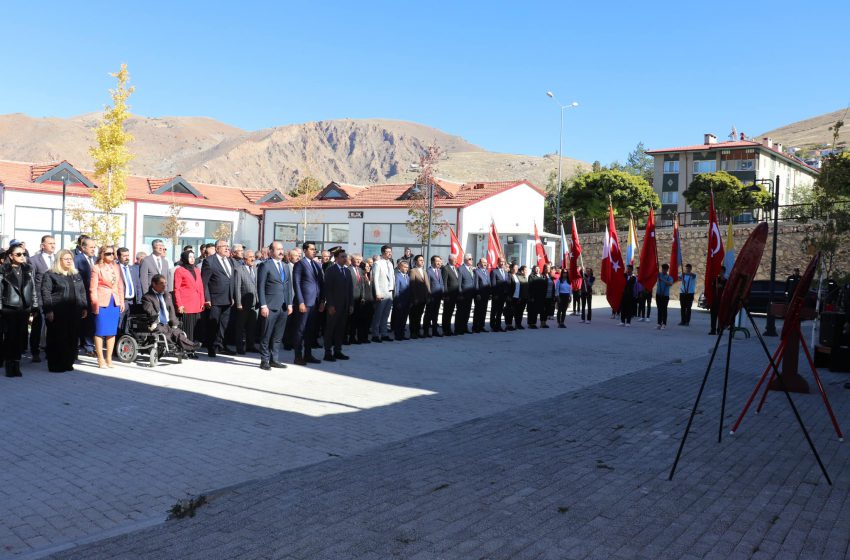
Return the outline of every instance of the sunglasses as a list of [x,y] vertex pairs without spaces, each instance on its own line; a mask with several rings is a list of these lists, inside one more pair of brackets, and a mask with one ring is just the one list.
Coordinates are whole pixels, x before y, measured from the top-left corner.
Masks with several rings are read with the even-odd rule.
[[114,254],[114,252],[106,252],[102,254],[105,256],[113,256]]
[[21,257],[25,255],[25,253],[21,252],[15,252],[17,253],[12,253],[12,256],[17,257]]

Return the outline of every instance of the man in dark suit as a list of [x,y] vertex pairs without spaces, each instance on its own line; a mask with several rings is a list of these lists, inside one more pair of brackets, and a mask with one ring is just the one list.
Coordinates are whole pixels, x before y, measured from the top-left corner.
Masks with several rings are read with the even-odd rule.
[[490,278],[487,269],[487,259],[481,258],[478,263],[478,267],[474,269],[475,275],[475,306],[473,316],[473,333],[488,332],[485,327],[486,313],[491,291]]
[[490,327],[493,332],[504,332],[502,325],[502,318],[506,300],[510,287],[510,281],[507,273],[504,268],[504,261],[500,257],[497,261],[497,265],[490,273],[490,286],[492,297],[490,320]]
[[395,274],[395,288],[393,294],[393,301],[391,325],[394,333],[394,340],[399,341],[406,340],[405,331],[405,326],[407,322],[412,300],[412,292],[410,279],[408,273],[409,268],[408,261],[400,260],[397,266],[397,271]]
[[409,310],[410,324],[410,339],[417,339],[423,335],[421,327],[422,317],[430,295],[430,281],[424,265],[424,257],[421,255],[417,255],[411,259],[412,265],[408,273],[410,283],[411,297],[411,302]]
[[134,302],[141,302],[141,294],[140,283],[137,270],[135,276],[131,264],[129,248],[122,247],[117,250],[117,259],[124,286],[124,297],[126,304],[124,310],[121,314],[119,324],[119,333],[123,332],[125,328],[127,318],[131,312],[131,308]]
[[282,341],[287,319],[293,313],[293,306],[291,284],[292,279],[287,263],[283,262],[284,252],[282,242],[274,241],[269,247],[270,258],[261,264],[257,273],[257,296],[260,307],[259,329],[260,337],[259,351],[261,363],[260,368],[267,371],[273,368],[286,368],[279,360],[279,347]]
[[[92,269],[95,263],[95,242],[87,236],[80,236],[80,253],[75,256],[74,261],[75,268],[77,269],[83,281],[86,293],[87,305],[87,309],[91,310],[91,305],[89,291]],[[94,348],[93,337],[95,329],[94,314],[90,312],[82,319],[80,327],[80,348],[87,356],[94,357]]]
[[200,345],[189,339],[185,332],[179,328],[179,321],[171,299],[166,292],[167,286],[167,280],[162,274],[155,274],[151,280],[151,286],[147,293],[142,297],[142,308],[147,315],[151,329],[165,334],[168,338],[170,343],[179,346],[183,351],[191,353],[196,351]]
[[348,267],[352,280],[352,302],[353,310],[351,315],[348,320],[347,335],[348,344],[359,344],[357,337],[357,326],[364,311],[364,292],[366,288],[365,276],[360,266],[362,262],[362,256],[358,254],[350,255],[350,263]]
[[166,255],[166,248],[162,240],[156,239],[151,243],[152,250],[152,254],[145,257],[140,264],[140,285],[143,292],[148,292],[153,275],[162,274],[167,280],[167,290],[169,293],[173,291],[173,274],[169,274],[169,264]]
[[215,245],[215,254],[205,259],[203,264],[201,273],[205,296],[205,308],[209,309],[207,340],[208,356],[212,358],[216,357],[218,351],[228,355],[236,353],[225,346],[225,338],[231,310],[235,300],[233,289],[234,285],[234,265],[229,256],[230,250],[228,241],[220,238]]
[[39,304],[42,280],[44,275],[54,263],[55,239],[50,235],[44,235],[41,239],[40,251],[36,253],[30,259],[34,284],[34,294],[32,314],[32,320],[29,344],[33,363],[41,362],[40,353],[44,323]]
[[325,349],[324,360],[332,362],[338,359],[345,360],[350,359],[342,351],[342,347],[345,337],[349,315],[353,310],[353,285],[351,272],[347,266],[348,260],[345,250],[335,247],[331,252],[336,262],[325,269],[324,286],[325,313],[326,319],[323,338]]
[[439,256],[433,255],[430,260],[431,265],[427,268],[427,274],[430,286],[430,298],[426,305],[424,330],[426,337],[434,336],[438,337],[442,335],[438,332],[437,321],[444,292],[444,288],[442,272],[442,260]]
[[[285,271],[290,278],[289,287],[291,294],[291,300],[294,301],[294,278],[293,273],[295,264],[301,259],[301,249],[297,247],[285,252],[284,259]],[[294,314],[297,309],[294,309],[293,316],[290,316],[285,325],[283,337],[283,349],[286,351],[292,351],[294,347],[293,344],[295,331],[297,324],[295,320]]]
[[465,334],[469,332],[468,324],[473,301],[476,293],[475,284],[476,286],[475,274],[473,263],[473,258],[471,254],[466,254],[464,258],[464,263],[458,268],[459,278],[459,289],[457,299],[457,310],[455,322],[455,334]]
[[234,311],[234,318],[231,320],[236,347],[237,354],[243,355],[247,352],[257,352],[255,344],[257,333],[258,280],[258,271],[254,264],[255,260],[255,253],[251,250],[244,250],[243,258],[235,263],[234,274],[235,283],[234,290],[236,301],[236,307]]
[[442,328],[444,336],[451,336],[454,334],[452,330],[451,324],[459,291],[459,284],[460,280],[456,264],[454,255],[449,255],[448,260],[448,264],[442,267],[442,277],[444,286],[442,324]]
[[323,275],[320,265],[314,261],[316,250],[314,243],[305,242],[302,246],[304,256],[293,266],[294,302],[296,327],[293,335],[294,363],[298,365],[305,365],[309,363],[322,363],[312,356],[312,341],[314,340],[317,326],[318,314],[324,310],[323,296],[324,282]]

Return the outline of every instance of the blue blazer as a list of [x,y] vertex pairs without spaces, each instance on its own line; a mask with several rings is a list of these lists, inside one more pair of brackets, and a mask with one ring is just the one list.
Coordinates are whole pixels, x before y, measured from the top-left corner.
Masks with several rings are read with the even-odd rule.
[[475,284],[477,292],[482,293],[489,294],[490,288],[490,280],[488,272],[486,269],[482,269],[479,267],[475,267]]
[[88,259],[83,253],[75,254],[74,261],[74,265],[82,279],[85,287],[87,300],[90,298],[89,293],[89,289],[92,271],[91,264]]
[[430,294],[438,298],[442,297],[444,290],[444,286],[441,271],[435,274],[433,267],[428,266],[427,270],[430,286]]
[[461,296],[470,296],[475,294],[476,288],[475,272],[470,272],[465,265],[458,269],[458,273],[460,278],[460,292]]
[[412,296],[412,291],[410,287],[410,278],[408,274],[406,278],[401,272],[395,272],[395,290],[393,295],[394,305],[399,305],[403,307],[407,307],[411,304]]
[[283,279],[279,272],[275,262],[272,258],[263,262],[258,269],[257,278],[257,291],[258,301],[260,306],[266,306],[271,310],[282,310],[287,306],[292,304],[290,286],[291,279],[288,267],[286,263],[281,263],[283,271]]
[[303,302],[307,307],[311,307],[322,301],[324,284],[323,273],[320,266],[307,258],[303,258],[294,265],[293,272],[294,298],[293,305],[299,305]]

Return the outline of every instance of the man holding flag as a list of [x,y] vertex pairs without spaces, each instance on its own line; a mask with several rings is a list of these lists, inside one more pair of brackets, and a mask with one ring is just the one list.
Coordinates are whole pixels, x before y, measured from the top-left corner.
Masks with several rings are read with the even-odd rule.
[[710,200],[708,242],[705,282],[704,286],[706,303],[710,308],[711,316],[711,330],[709,334],[716,334],[716,323],[720,297],[725,280],[718,284],[718,277],[722,271],[725,253],[714,204],[714,196],[712,191]]
[[606,234],[607,248],[603,248],[602,273],[602,278],[606,285],[606,298],[610,305],[614,314],[619,312],[626,282],[625,269],[614,218],[613,207],[609,205],[609,221]]
[[654,209],[650,206],[650,211],[645,231],[643,242],[640,253],[640,265],[637,276],[638,284],[643,287],[639,297],[639,314],[642,309],[644,314],[642,315],[640,321],[649,321],[649,313],[651,308],[652,296],[652,292],[658,278],[658,258],[657,253]]

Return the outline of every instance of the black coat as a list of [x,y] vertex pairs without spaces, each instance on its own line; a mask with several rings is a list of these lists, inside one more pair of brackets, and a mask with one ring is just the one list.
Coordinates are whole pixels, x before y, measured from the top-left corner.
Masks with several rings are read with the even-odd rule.
[[544,301],[546,298],[547,284],[547,277],[542,275],[531,275],[528,280],[528,298],[537,302]]
[[24,263],[17,269],[7,262],[0,266],[0,308],[4,312],[29,312],[34,304],[34,282],[31,265]]
[[79,273],[71,275],[64,275],[51,272],[46,272],[42,278],[40,297],[41,310],[45,313],[57,310],[70,310],[76,308],[81,310],[87,308],[87,300],[84,283]]

